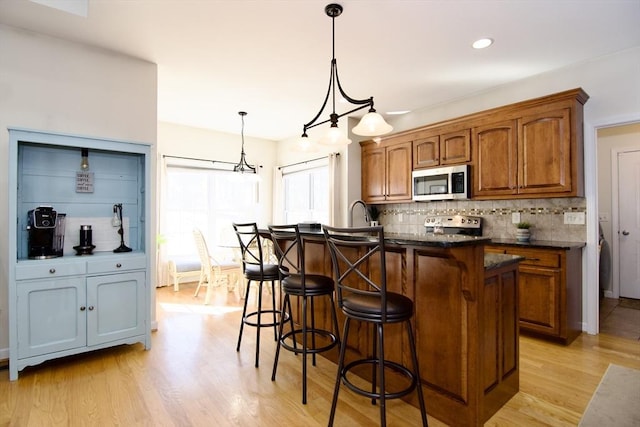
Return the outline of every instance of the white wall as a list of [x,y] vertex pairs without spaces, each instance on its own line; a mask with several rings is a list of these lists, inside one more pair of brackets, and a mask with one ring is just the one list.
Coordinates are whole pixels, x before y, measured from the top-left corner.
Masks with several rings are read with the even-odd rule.
[[599,122],[602,118],[619,116],[640,111],[640,46],[614,54],[580,63],[494,88],[476,95],[432,108],[418,110],[393,120],[394,132],[410,129],[424,125],[488,109],[543,96],[570,89],[582,87],[590,97],[585,106],[585,123]]
[[[8,127],[18,127],[37,130],[130,141],[155,145],[157,124],[157,68],[155,64],[103,50],[5,26],[0,24],[0,160],[0,236],[4,236],[0,243],[0,359],[8,358],[8,316],[7,312],[8,272],[8,227],[16,222],[8,219]],[[155,183],[151,184],[153,194],[155,194]],[[152,195],[152,206],[156,198]]]

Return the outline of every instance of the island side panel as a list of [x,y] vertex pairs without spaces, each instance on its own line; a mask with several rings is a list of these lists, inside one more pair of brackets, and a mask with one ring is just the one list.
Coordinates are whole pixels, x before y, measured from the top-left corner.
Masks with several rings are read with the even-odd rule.
[[482,245],[448,249],[427,247],[413,248],[413,261],[415,282],[416,338],[419,351],[419,363],[429,414],[451,425],[480,425],[479,413],[478,342],[478,304],[483,271]]
[[483,399],[484,398],[482,419],[486,421],[512,397],[519,391],[519,345],[518,282],[518,263],[512,263],[488,270],[485,274],[481,330],[482,334],[480,352],[482,359],[481,371],[482,375]]

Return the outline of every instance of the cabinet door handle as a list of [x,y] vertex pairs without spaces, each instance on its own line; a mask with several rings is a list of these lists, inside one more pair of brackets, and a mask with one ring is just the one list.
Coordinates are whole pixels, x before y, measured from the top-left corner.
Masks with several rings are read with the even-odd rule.
[[116,266],[117,268],[121,268],[122,266],[122,264],[121,263],[117,263]]
[[525,260],[530,261],[540,261],[540,259],[538,258],[525,258]]
[[50,268],[49,273],[51,274],[55,274],[56,272],[55,268]]
[[81,306],[80,309],[80,311],[85,311],[86,309],[86,307],[85,306]]
[[89,311],[93,311],[94,310],[94,306],[90,306],[88,307]]

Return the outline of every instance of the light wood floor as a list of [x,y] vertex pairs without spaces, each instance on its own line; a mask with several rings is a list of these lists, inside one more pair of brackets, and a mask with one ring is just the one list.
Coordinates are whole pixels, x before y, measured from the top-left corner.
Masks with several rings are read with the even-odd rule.
[[[0,370],[0,426],[85,426],[323,426],[327,424],[336,365],[320,357],[317,366],[309,369],[309,403],[302,406],[300,391],[300,359],[286,351],[282,352],[277,380],[273,383],[270,378],[275,344],[270,329],[262,332],[261,367],[254,369],[255,329],[247,328],[239,354],[235,350],[240,314],[240,301],[236,293],[220,289],[211,305],[203,306],[204,292],[197,299],[192,296],[194,285],[183,285],[177,294],[169,287],[157,290],[157,314],[160,329],[153,334],[153,349],[145,352],[141,345],[125,346],[47,363],[21,371],[19,381],[9,382],[7,369]],[[592,336],[584,334],[567,347],[521,336],[521,391],[485,425],[494,426],[576,426],[609,363],[640,369],[640,342],[606,335]],[[336,426],[369,426],[378,424],[378,410],[364,398],[352,394],[343,387],[341,391]],[[392,401],[388,406],[389,426],[417,426],[420,419],[417,409],[398,401]],[[436,427],[445,425],[430,417],[430,425]]]

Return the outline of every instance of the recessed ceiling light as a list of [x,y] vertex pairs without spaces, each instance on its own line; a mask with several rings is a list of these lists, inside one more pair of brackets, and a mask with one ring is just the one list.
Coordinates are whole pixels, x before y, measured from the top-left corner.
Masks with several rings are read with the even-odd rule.
[[489,38],[482,38],[477,40],[472,44],[473,48],[478,49],[483,49],[488,47],[492,45],[494,41],[493,39]]
[[401,110],[399,111],[392,111],[386,112],[386,114],[391,115],[401,115],[406,114],[410,112],[410,110]]

